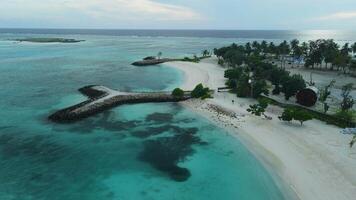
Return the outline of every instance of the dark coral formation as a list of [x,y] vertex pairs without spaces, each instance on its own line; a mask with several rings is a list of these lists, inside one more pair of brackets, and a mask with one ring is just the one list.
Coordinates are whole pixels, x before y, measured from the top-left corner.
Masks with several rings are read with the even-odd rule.
[[200,144],[201,142],[200,138],[196,136],[197,129],[185,129],[179,128],[172,126],[178,130],[173,137],[160,137],[156,139],[152,140],[148,140],[144,142],[144,150],[140,153],[139,158],[140,160],[148,163],[155,168],[161,171],[166,173],[174,180],[178,182],[184,182],[192,175],[188,169],[178,166],[178,163],[184,161],[186,157],[194,153],[193,144]]

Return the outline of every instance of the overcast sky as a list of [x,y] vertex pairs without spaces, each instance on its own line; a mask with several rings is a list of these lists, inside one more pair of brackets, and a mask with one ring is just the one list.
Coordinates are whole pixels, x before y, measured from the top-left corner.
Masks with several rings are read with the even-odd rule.
[[356,0],[0,0],[0,27],[17,28],[98,28],[121,29],[251,29],[261,29],[265,30],[276,29],[300,30],[313,29],[337,29],[356,30]]

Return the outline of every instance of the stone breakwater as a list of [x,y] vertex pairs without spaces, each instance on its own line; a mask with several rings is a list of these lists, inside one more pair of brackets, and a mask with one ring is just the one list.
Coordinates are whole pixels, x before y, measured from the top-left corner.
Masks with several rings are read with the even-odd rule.
[[174,59],[165,58],[161,59],[155,59],[147,60],[137,61],[133,63],[132,64],[132,65],[137,66],[145,66],[156,65],[161,64],[167,62],[175,61],[179,61],[181,59]]
[[90,99],[80,103],[58,111],[49,116],[48,119],[55,122],[62,123],[68,123],[73,122],[92,116],[96,114],[120,105],[126,104],[147,103],[172,102],[184,101],[191,98],[190,92],[186,92],[184,96],[180,97],[176,97],[172,96],[170,92],[163,92],[141,93],[127,93],[121,92],[102,86],[87,86],[78,90],[85,95]]

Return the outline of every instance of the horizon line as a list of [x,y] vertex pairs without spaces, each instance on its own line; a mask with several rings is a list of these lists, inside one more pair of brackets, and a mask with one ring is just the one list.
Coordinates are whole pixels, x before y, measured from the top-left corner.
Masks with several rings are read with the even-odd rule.
[[0,29],[5,30],[13,29],[24,30],[76,30],[124,30],[122,31],[129,30],[133,30],[142,31],[140,30],[149,31],[356,31],[356,29],[298,29],[300,30],[294,29],[188,29],[179,28],[175,29],[167,28],[168,29],[160,28],[159,29],[155,28],[151,29],[147,28],[57,28],[51,27],[45,28],[35,27],[31,28],[19,27],[10,28],[12,27],[0,27]]

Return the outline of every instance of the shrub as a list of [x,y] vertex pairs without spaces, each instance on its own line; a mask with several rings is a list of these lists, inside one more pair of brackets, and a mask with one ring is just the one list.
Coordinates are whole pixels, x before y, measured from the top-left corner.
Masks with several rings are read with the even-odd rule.
[[309,120],[313,119],[313,115],[306,111],[302,109],[293,108],[289,107],[289,108],[284,109],[284,111],[280,117],[279,115],[279,119],[281,120],[290,122],[290,121],[294,120],[299,121],[302,126],[304,122]]
[[172,92],[172,96],[177,97],[175,98],[180,98],[184,96],[184,91],[183,90],[179,88],[175,88]]
[[293,111],[295,111],[291,108],[288,108],[284,109],[284,110],[281,116],[278,117],[280,120],[287,121],[289,122],[293,120]]
[[210,97],[209,93],[210,89],[208,88],[203,88],[205,87],[201,84],[198,84],[191,93],[191,96],[194,98],[201,98],[203,99],[208,98]]
[[341,95],[343,98],[341,105],[341,109],[344,111],[346,111],[352,108],[354,104],[355,103],[353,98],[350,94],[350,93],[352,90],[353,84],[351,83],[349,84],[347,84],[342,87],[342,91]]
[[310,120],[314,119],[313,118],[313,116],[308,112],[304,110],[300,109],[296,110],[298,109],[295,109],[293,115],[293,119],[298,121],[302,124],[300,125],[303,125],[303,122]]
[[266,117],[267,119],[267,116],[265,114],[266,109],[268,106],[268,100],[261,98],[263,99],[259,99],[259,103],[258,104],[250,105],[248,109],[246,110],[249,112],[257,116],[261,116],[262,115]]
[[342,120],[344,120],[348,122],[352,122],[354,117],[354,112],[345,110],[346,111],[340,110],[342,111],[337,112],[334,116]]

